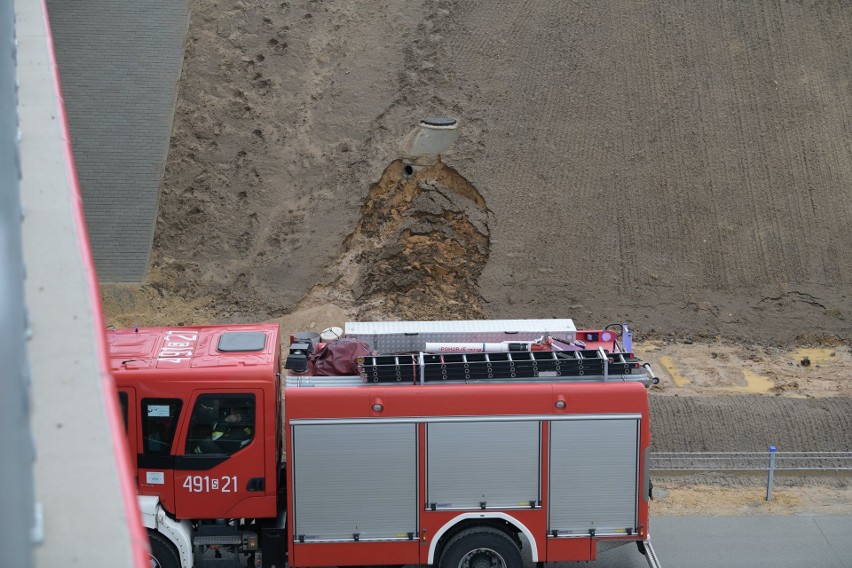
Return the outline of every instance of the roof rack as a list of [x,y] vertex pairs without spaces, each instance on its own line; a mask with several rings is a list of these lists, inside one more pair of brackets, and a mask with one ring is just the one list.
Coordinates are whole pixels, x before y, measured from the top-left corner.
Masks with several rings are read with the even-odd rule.
[[608,353],[599,348],[593,350],[485,352],[440,354],[422,353],[407,355],[382,355],[362,357],[359,361],[359,370],[366,383],[387,383],[424,384],[454,382],[510,381],[521,380],[525,382],[536,379],[548,382],[563,380],[606,381],[613,380],[648,381],[652,379],[632,353]]
[[435,354],[424,353],[365,356],[358,360],[359,375],[330,377],[306,375],[288,375],[286,386],[428,385],[436,384],[562,382],[641,382],[647,387],[658,382],[649,365],[642,363],[633,353],[607,352],[601,348],[591,350],[486,352]]

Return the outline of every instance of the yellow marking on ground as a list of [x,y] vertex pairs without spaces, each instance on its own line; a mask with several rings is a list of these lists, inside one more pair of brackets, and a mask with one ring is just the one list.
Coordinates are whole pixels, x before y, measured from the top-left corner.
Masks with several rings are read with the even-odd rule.
[[757,374],[747,369],[742,370],[746,382],[746,386],[733,387],[732,389],[740,392],[759,393],[768,392],[771,388],[775,386],[773,382],[766,377]]
[[790,352],[791,357],[798,363],[805,357],[808,357],[812,364],[824,364],[832,362],[837,359],[830,354],[835,353],[835,349],[822,347],[820,348],[797,348]]
[[655,341],[644,341],[642,342],[634,342],[633,346],[633,350],[636,354],[641,356],[641,354],[653,351],[660,351],[660,343]]
[[770,389],[776,385],[770,379],[747,369],[742,369],[743,375],[746,382],[746,386],[720,386],[712,387],[708,390],[741,392],[754,393],[765,393],[770,391]]
[[671,377],[677,387],[683,387],[691,383],[691,381],[682,375],[679,370],[675,367],[675,363],[671,357],[666,355],[662,355],[658,357],[660,363],[665,369]]

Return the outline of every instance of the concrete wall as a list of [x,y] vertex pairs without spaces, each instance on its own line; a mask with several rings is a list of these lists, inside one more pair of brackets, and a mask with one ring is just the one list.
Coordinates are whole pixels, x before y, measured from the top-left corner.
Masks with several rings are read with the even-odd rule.
[[[29,545],[29,535],[21,535],[19,530],[33,528],[33,536],[40,544],[31,555],[35,563],[20,560],[7,546],[0,547],[0,567],[105,566],[147,568],[150,564],[144,553],[145,536],[136,499],[128,452],[106,354],[105,327],[85,231],[79,192],[72,173],[65,114],[58,94],[53,53],[41,3],[36,0],[16,0],[18,112],[20,123],[20,194],[25,214],[20,228],[26,274],[24,289],[29,324],[27,349],[31,377],[29,402],[11,388],[22,350],[2,339],[1,399],[19,412],[31,408],[31,423],[36,459],[32,474],[38,507],[34,528],[32,497],[27,497],[28,486],[22,479],[9,485],[21,497],[8,501],[0,495],[3,515],[0,521],[0,541],[5,545],[10,537]],[[3,411],[0,464],[27,467],[31,460],[9,449],[10,441],[30,441],[25,428],[12,426]],[[0,321],[21,324],[24,304],[17,302],[18,316],[0,313]],[[19,275],[23,272],[11,261],[1,263]],[[22,512],[15,506],[20,498],[30,501]],[[18,349],[8,357],[6,347]],[[0,209],[14,211],[14,205]]]
[[0,403],[0,456],[0,499],[4,512],[0,525],[0,548],[4,565],[28,568],[32,566],[31,533],[34,509],[33,468],[34,452],[30,427],[30,379],[25,341],[27,318],[24,303],[24,266],[21,237],[21,205],[19,190],[18,116],[17,111],[15,30],[13,5],[3,1],[0,5],[0,264],[3,268],[0,272],[0,358],[3,362]]
[[47,0],[48,7],[74,152],[94,259],[100,280],[107,282],[138,282],[144,280],[149,259],[183,56],[183,47],[189,19],[188,0]]

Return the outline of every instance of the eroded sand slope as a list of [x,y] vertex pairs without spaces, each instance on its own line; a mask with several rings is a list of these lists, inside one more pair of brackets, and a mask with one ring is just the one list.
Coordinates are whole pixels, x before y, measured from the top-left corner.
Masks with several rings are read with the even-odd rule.
[[316,284],[335,278],[327,272],[358,224],[370,188],[397,156],[396,142],[422,115],[447,114],[460,118],[464,136],[444,160],[477,189],[491,214],[488,264],[470,285],[481,291],[483,313],[493,317],[573,316],[582,324],[622,318],[634,321],[647,333],[717,334],[783,341],[802,335],[849,334],[852,197],[852,15],[843,2],[763,4],[687,2],[460,2],[441,0],[413,4],[400,1],[349,3],[315,1],[195,0],[157,234],[153,283],[185,297],[205,296],[219,316],[250,319],[286,314]]

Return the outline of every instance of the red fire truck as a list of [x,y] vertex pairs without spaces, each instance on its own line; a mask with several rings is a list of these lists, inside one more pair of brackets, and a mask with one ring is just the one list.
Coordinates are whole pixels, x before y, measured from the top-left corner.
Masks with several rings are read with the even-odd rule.
[[520,568],[525,560],[539,563],[594,560],[601,551],[635,542],[653,567],[658,564],[649,540],[648,503],[651,491],[648,467],[650,437],[647,386],[657,379],[631,352],[631,335],[625,324],[578,332],[569,319],[435,322],[357,322],[321,333],[293,334],[283,367],[278,325],[264,324],[114,330],[108,336],[113,370],[138,483],[139,503],[151,543],[152,565],[167,568],[202,566],[345,566],[427,564],[448,568]]

